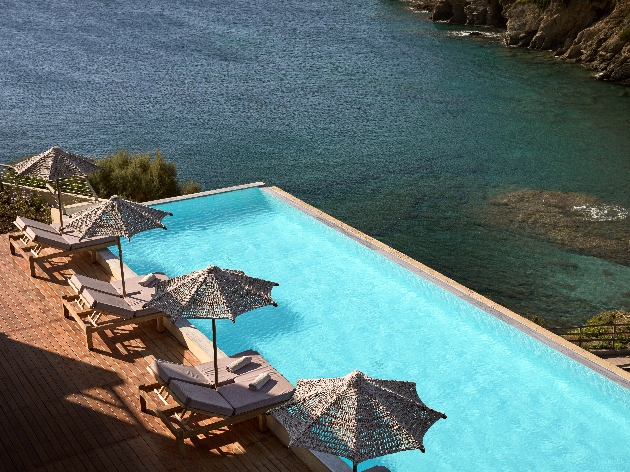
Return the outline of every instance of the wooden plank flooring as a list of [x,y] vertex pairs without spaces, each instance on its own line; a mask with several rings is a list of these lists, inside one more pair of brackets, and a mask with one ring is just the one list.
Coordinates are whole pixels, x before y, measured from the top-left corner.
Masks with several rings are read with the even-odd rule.
[[187,440],[187,459],[176,458],[174,439],[155,416],[140,412],[136,385],[151,381],[145,368],[155,357],[190,364],[198,363],[197,359],[168,332],[158,333],[154,322],[116,329],[115,333],[105,331],[94,335],[94,351],[87,351],[84,337],[74,322],[63,317],[60,296],[72,292],[66,281],[75,272],[104,280],[109,279],[101,267],[80,256],[55,259],[36,265],[37,277],[28,277],[28,264],[22,257],[9,255],[7,236],[2,234],[0,254],[0,470],[93,471],[232,471],[294,472],[309,470],[301,460],[285,447],[270,432],[260,433],[254,420],[224,428],[210,435]]

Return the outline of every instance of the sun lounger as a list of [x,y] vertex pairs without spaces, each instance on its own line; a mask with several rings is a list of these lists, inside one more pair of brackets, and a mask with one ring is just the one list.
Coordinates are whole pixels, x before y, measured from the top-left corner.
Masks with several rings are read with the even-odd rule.
[[[211,387],[214,377],[213,371],[208,382],[204,382],[206,375],[198,376],[199,371],[204,371],[206,363],[194,367],[162,361],[154,361],[148,368],[155,378],[157,382],[139,386],[140,404],[142,411],[152,409],[176,438],[178,457],[185,457],[184,439],[208,433],[217,429],[259,416],[259,428],[264,431],[266,427],[266,412],[273,407],[281,405],[292,397],[295,388],[257,352],[250,350],[218,360],[220,374],[219,388],[215,390]],[[225,366],[241,356],[251,356],[253,361],[235,372],[231,381],[227,380]],[[248,383],[262,372],[270,374],[270,379],[257,391],[249,390]],[[165,406],[159,408],[151,397],[152,393],[160,399]],[[211,417],[218,420],[208,424],[204,421]],[[176,373],[174,366],[182,366]],[[170,368],[170,372],[165,372],[165,367]]]
[[[74,231],[65,229],[61,235],[58,230],[59,224],[48,225],[37,221],[22,217],[18,217],[14,223],[21,232],[9,234],[9,247],[11,254],[15,255],[17,250],[29,263],[30,275],[35,277],[35,261],[61,257],[80,252],[91,251],[93,260],[95,260],[95,251],[116,244],[116,237],[96,237],[80,240]],[[58,251],[45,255],[41,252],[47,248],[52,248]]]
[[93,349],[92,333],[96,332],[156,319],[159,333],[164,330],[163,319],[167,315],[153,308],[143,308],[144,303],[151,299],[155,291],[155,284],[160,280],[167,280],[167,275],[160,273],[155,273],[156,279],[145,287],[138,283],[143,276],[134,277],[126,280],[126,288],[127,296],[122,298],[122,283],[118,281],[109,283],[77,274],[73,275],[68,282],[75,291],[76,295],[62,295],[63,305],[63,313],[66,318],[74,318],[86,335],[86,341],[88,349]]

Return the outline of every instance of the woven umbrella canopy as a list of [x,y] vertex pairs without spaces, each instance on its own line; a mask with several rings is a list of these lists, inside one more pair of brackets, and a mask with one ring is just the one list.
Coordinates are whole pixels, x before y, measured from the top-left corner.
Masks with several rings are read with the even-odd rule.
[[224,269],[212,265],[203,269],[196,271],[161,282],[156,285],[155,294],[144,306],[154,308],[165,312],[174,320],[181,318],[212,318],[214,354],[215,389],[218,385],[218,371],[216,333],[216,319],[229,319],[235,322],[236,317],[249,311],[269,305],[277,306],[271,295],[271,290],[277,283],[248,276],[243,271]]
[[104,202],[76,213],[66,226],[76,231],[81,239],[88,237],[103,236],[117,236],[121,276],[122,280],[122,297],[126,297],[122,253],[120,237],[125,236],[129,241],[132,236],[141,232],[156,228],[167,229],[160,221],[167,216],[173,216],[172,213],[152,208],[145,205],[124,200],[115,195]]
[[269,412],[286,428],[290,438],[289,447],[303,447],[347,458],[352,461],[355,472],[359,463],[369,459],[405,450],[419,449],[424,452],[423,437],[431,426],[445,415],[426,406],[418,397],[415,382],[374,379],[356,370],[344,377],[298,380],[296,390],[291,400]]
[[59,180],[71,177],[79,177],[84,178],[100,169],[92,160],[87,158],[64,150],[55,146],[49,150],[20,162],[12,166],[17,176],[37,178],[56,183],[57,196],[60,215],[60,233],[63,229],[61,193]]

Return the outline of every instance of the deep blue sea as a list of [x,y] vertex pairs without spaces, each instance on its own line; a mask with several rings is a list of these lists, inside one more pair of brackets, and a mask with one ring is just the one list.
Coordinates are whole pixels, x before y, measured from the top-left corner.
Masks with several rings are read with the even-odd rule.
[[580,322],[604,309],[630,308],[630,268],[565,250],[554,244],[518,232],[498,230],[480,217],[489,197],[511,190],[536,189],[589,193],[609,204],[630,208],[630,89],[594,81],[581,66],[559,63],[548,53],[505,48],[498,39],[457,37],[458,28],[434,24],[402,2],[382,0],[226,1],[0,1],[0,163],[56,146],[97,158],[122,147],[135,151],[160,150],[178,165],[182,180],[195,179],[208,189],[256,181],[278,186],[521,314],[539,314],[554,324]]

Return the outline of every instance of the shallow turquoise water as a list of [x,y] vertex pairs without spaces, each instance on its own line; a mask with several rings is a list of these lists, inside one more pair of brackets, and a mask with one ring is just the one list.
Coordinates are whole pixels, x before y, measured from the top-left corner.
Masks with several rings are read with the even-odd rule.
[[489,227],[480,217],[488,196],[508,190],[534,188],[592,193],[611,203],[629,208],[630,97],[624,88],[596,82],[579,66],[556,63],[548,54],[504,48],[498,41],[453,37],[456,28],[433,24],[398,2],[386,0],[309,0],[297,2],[254,0],[240,3],[196,0],[98,1],[71,2],[64,0],[18,2],[6,0],[0,16],[0,162],[59,145],[78,153],[101,156],[120,147],[144,151],[157,147],[178,164],[182,178],[198,180],[208,189],[262,180],[281,187],[312,204],[522,314],[536,313],[558,324],[577,323],[604,309],[630,308],[630,269],[567,251],[549,243]]
[[[123,248],[126,263],[137,273],[162,270],[172,277],[213,264],[280,283],[272,292],[279,306],[263,308],[238,317],[235,323],[217,322],[219,347],[230,355],[249,348],[258,350],[289,379],[343,376],[356,368],[373,377],[416,381],[420,399],[449,416],[431,428],[425,437],[426,455],[414,450],[367,462],[359,469],[378,462],[396,471],[523,471],[625,470],[630,459],[630,392],[550,348],[260,190],[253,189],[159,205],[175,215],[166,219],[167,231],[154,230],[137,235]],[[210,335],[211,323],[195,319],[194,324]]]

